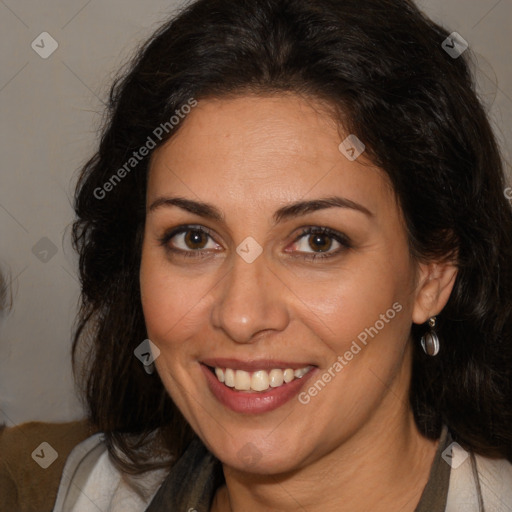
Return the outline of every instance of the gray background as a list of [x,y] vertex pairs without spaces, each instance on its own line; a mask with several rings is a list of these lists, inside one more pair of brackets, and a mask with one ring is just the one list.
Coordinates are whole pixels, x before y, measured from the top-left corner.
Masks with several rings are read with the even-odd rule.
[[[0,266],[12,290],[12,308],[0,314],[0,422],[12,425],[31,420],[62,421],[82,418],[83,410],[75,394],[70,365],[71,336],[79,290],[76,274],[76,260],[70,245],[71,200],[78,169],[93,152],[111,79],[132,54],[137,44],[146,39],[182,2],[158,0],[74,0],[47,0],[43,3],[26,0],[0,0],[0,97],[2,162],[0,196]],[[512,66],[511,62],[512,0],[424,0],[417,3],[435,20],[461,34],[477,55],[478,81],[482,96],[488,108],[506,160],[512,161]],[[58,49],[49,57],[43,60],[30,45],[43,32],[48,32],[58,43]]]

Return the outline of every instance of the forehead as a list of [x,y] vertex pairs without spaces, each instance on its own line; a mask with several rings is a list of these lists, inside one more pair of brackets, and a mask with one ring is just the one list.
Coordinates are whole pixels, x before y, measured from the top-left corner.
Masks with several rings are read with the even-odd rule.
[[179,131],[165,144],[154,152],[151,160],[148,187],[148,203],[160,195],[177,194],[220,204],[227,209],[231,207],[258,208],[270,207],[287,202],[340,193],[355,201],[373,202],[375,208],[384,208],[394,198],[387,175],[366,159],[364,153],[352,162],[339,149],[340,143],[348,136],[334,119],[325,104],[294,95],[276,95],[271,96],[243,96],[227,99],[202,99],[182,122]]

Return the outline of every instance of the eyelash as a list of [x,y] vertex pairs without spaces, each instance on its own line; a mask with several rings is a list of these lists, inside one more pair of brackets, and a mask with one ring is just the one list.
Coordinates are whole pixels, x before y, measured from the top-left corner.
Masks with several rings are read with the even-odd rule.
[[165,248],[168,252],[176,254],[180,256],[199,258],[209,256],[202,250],[192,250],[186,251],[172,247],[168,244],[175,236],[190,231],[195,231],[206,235],[213,239],[211,232],[206,228],[202,226],[192,225],[182,225],[184,226],[179,226],[164,234],[159,240],[159,244]]
[[337,241],[341,247],[331,252],[317,252],[307,253],[301,252],[299,257],[313,261],[317,259],[323,259],[333,257],[338,255],[342,252],[353,247],[350,240],[346,235],[327,227],[313,226],[309,226],[302,229],[301,233],[296,237],[293,243],[296,243],[304,237],[318,234],[326,235],[333,240]]
[[[307,253],[301,252],[299,257],[313,261],[319,258],[322,259],[333,257],[348,249],[353,248],[349,238],[343,234],[328,227],[313,226],[309,226],[302,229],[301,233],[294,239],[292,243],[296,243],[307,235],[323,234],[336,241],[342,246],[336,250],[331,252],[317,252]],[[192,225],[183,225],[171,230],[158,239],[159,244],[164,247],[167,251],[181,256],[198,258],[205,257],[209,257],[206,251],[200,249],[187,251],[170,246],[169,243],[175,236],[190,231],[195,231],[206,235],[213,239],[213,237],[210,230],[202,226]]]

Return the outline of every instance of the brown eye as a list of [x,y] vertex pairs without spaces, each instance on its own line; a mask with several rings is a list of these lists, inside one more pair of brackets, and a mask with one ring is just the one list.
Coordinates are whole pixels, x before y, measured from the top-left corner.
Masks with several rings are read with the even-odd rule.
[[160,244],[168,250],[176,254],[192,256],[207,255],[214,251],[219,251],[223,248],[216,243],[210,231],[203,227],[195,226],[181,226],[162,236],[159,240]]
[[310,248],[316,252],[326,252],[331,248],[332,244],[332,238],[324,234],[316,233],[309,236],[308,242]]
[[196,230],[187,230],[184,237],[184,241],[188,248],[193,249],[201,249],[205,247],[208,241],[208,235],[204,231]]
[[333,257],[341,254],[352,247],[352,243],[348,237],[342,233],[327,227],[311,226],[303,229],[300,235],[286,252],[292,252],[298,254],[306,260],[312,260],[320,258],[324,258]]

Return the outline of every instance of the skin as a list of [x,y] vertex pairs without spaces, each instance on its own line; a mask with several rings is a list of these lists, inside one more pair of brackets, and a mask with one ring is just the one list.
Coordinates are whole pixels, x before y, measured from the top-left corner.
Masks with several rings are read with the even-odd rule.
[[[304,510],[313,511],[413,511],[426,483],[438,442],[422,438],[415,425],[408,401],[411,361],[411,323],[423,323],[441,311],[449,297],[457,271],[451,263],[417,263],[410,256],[402,215],[386,174],[362,156],[351,162],[337,148],[346,136],[320,102],[290,94],[201,100],[179,127],[177,134],[152,154],[147,193],[147,212],[140,275],[143,308],[149,337],[161,351],[155,365],[165,387],[203,443],[222,461],[227,484],[218,490],[211,511]],[[231,357],[244,360],[270,358],[316,365],[319,378],[365,329],[371,326],[397,302],[403,307],[306,406],[294,398],[276,410],[256,415],[237,414],[218,402],[208,388],[198,361],[213,357]],[[333,196],[341,196],[365,207],[372,215],[350,208],[331,207],[273,222],[274,211],[291,203]],[[207,218],[174,205],[150,208],[157,199],[171,195],[212,204],[224,215],[222,220]],[[167,231],[184,223],[211,229],[211,237],[198,238],[203,245],[188,245],[182,234],[166,242],[167,249],[159,241]],[[325,236],[319,245],[332,257],[307,259],[320,251],[314,235],[301,235],[302,226],[330,227],[351,239],[348,248]],[[262,254],[249,264],[236,253],[237,246],[249,235],[263,248]],[[257,456],[250,466],[237,455],[249,443]],[[194,254],[190,257],[167,250],[171,246]]]

